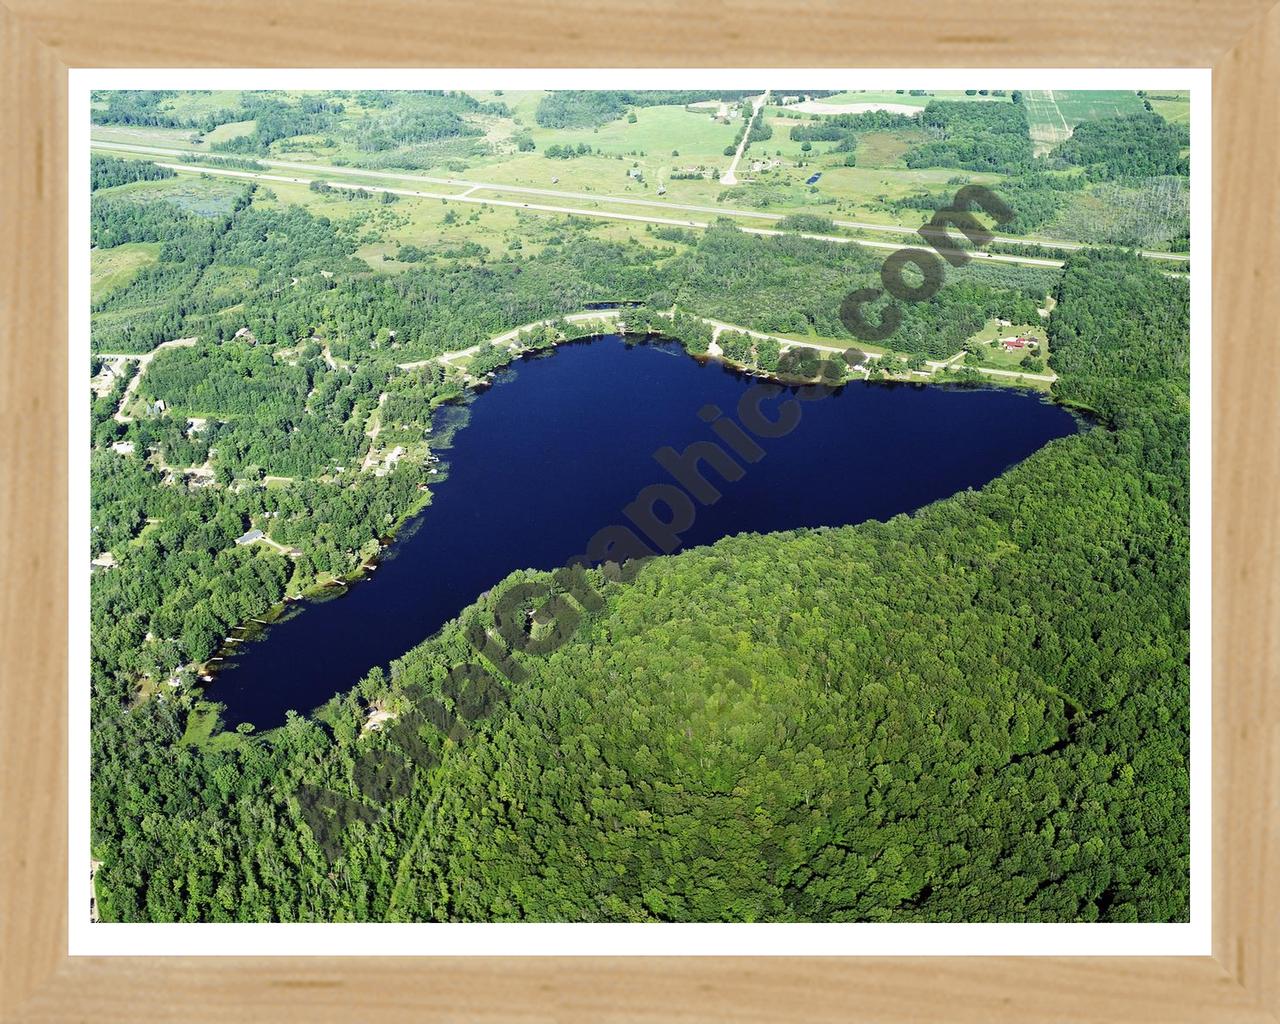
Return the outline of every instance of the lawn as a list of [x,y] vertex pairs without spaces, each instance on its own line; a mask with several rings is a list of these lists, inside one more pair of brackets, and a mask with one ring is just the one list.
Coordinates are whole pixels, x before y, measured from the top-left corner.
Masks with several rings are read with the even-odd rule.
[[188,715],[186,728],[178,744],[185,746],[205,746],[214,750],[229,750],[241,745],[244,741],[243,735],[235,731],[219,731],[215,733],[221,711],[221,704],[198,700]]
[[[969,340],[983,343],[983,359],[979,365],[1004,370],[1022,370],[1021,361],[1029,353],[1022,351],[1007,352],[999,343],[997,339],[1011,337],[1032,337],[1040,342],[1040,348],[1031,355],[1047,363],[1049,349],[1047,335],[1043,322],[1034,324],[1015,324],[1008,326],[1002,326],[991,318],[981,330]],[[968,365],[974,365],[967,357]]]

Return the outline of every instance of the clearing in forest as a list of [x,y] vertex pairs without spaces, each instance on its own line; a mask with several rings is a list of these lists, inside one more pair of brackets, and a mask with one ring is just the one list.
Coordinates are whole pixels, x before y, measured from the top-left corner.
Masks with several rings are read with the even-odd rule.
[[1052,90],[1046,91],[1027,91],[1023,96],[1023,103],[1025,107],[1035,155],[1039,156],[1047,153],[1060,143],[1070,137],[1071,129],[1058,106]]

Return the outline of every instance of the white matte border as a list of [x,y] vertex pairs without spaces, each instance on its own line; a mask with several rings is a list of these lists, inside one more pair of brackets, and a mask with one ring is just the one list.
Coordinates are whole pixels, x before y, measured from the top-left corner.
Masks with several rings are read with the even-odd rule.
[[[788,69],[560,69],[70,69],[69,74],[69,381],[69,499],[68,938],[70,955],[404,956],[645,955],[911,955],[1211,955],[1211,354],[1211,71],[1207,69]],[[1177,89],[1191,92],[1191,698],[1191,921],[1183,924],[334,924],[122,924],[89,922],[89,848],[89,544],[89,415],[83,396],[89,351],[89,94],[92,89],[413,89],[758,88],[919,89]]]

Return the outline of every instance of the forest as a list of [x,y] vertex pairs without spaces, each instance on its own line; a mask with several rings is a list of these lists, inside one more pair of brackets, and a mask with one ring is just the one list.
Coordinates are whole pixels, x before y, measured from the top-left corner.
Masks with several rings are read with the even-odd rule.
[[[449,669],[473,657],[465,639],[514,585],[553,595],[558,587],[547,575],[517,573],[416,649],[321,709],[266,735],[220,734],[217,743],[182,743],[191,706],[181,700],[129,702],[121,668],[137,649],[137,635],[105,648],[95,635],[93,828],[97,848],[113,851],[96,876],[100,910],[105,920],[994,921],[1175,921],[1187,919],[1188,593],[1188,331],[1186,287],[1129,253],[1074,253],[1055,289],[1051,351],[1061,399],[1093,410],[1093,429],[1049,445],[987,486],[883,523],[745,536],[647,562],[632,574],[591,573],[605,606],[585,609],[568,642],[548,655],[508,654],[524,671],[499,704],[451,692]],[[222,548],[218,591],[180,629],[195,650],[228,616],[271,600],[284,559]],[[244,522],[204,493],[190,511],[145,536],[159,572],[191,580],[186,560],[205,558]],[[145,618],[107,572],[95,580],[95,602],[134,622]],[[374,699],[400,716],[386,733],[361,733],[365,705]],[[306,491],[239,491],[247,504],[297,501]],[[191,596],[177,591],[149,619],[162,627]],[[725,231],[710,244],[732,252],[739,241]],[[377,766],[396,765],[408,778],[383,777]],[[345,800],[360,812],[332,817]]]
[[919,122],[928,139],[905,153],[905,164],[911,168],[936,167],[956,167],[979,171],[996,171],[1014,175],[1030,168],[1033,156],[1024,107],[1019,103],[1003,103],[979,101],[945,102],[931,101],[919,117]]
[[596,127],[623,116],[630,108],[661,105],[688,104],[706,100],[738,100],[753,94],[747,91],[686,90],[560,90],[547,93],[538,103],[535,115],[538,125],[548,128],[573,128]]
[[1057,146],[1052,155],[1070,164],[1084,167],[1089,178],[1095,180],[1108,180],[1127,177],[1148,177],[1164,175],[1189,175],[1189,156],[1184,155],[1189,143],[1189,131],[1186,125],[1170,123],[1154,111],[1119,117],[1085,122],[1077,126],[1071,137]]
[[[999,187],[999,195],[1014,213],[1013,219],[1001,224],[999,228],[1002,233],[1025,234],[1035,230],[1050,222],[1066,207],[1072,196],[1081,192],[1085,186],[1085,180],[1077,175],[1066,175],[1032,171],[1002,182]],[[951,206],[953,193],[939,191],[918,193],[890,201],[886,205],[893,210],[915,209],[931,213]]]
[[[813,332],[824,337],[854,340],[840,318],[841,299],[854,288],[879,285],[882,256],[860,247],[789,235],[767,238],[746,234],[724,219],[705,232],[694,257],[684,265],[676,301],[681,309],[770,333]],[[888,300],[902,317],[902,325],[883,342],[896,351],[939,359],[953,354],[990,317],[998,315],[1017,323],[1037,319],[1036,308],[1053,287],[1057,272],[1049,268],[994,264],[972,265],[950,271],[940,292],[928,302],[910,303]],[[811,223],[799,214],[780,223],[790,228]],[[884,305],[875,307],[874,318],[884,315]]]
[[151,162],[128,160],[101,154],[92,154],[90,165],[90,185],[91,191],[118,186],[141,180],[157,180],[176,177],[175,172]]

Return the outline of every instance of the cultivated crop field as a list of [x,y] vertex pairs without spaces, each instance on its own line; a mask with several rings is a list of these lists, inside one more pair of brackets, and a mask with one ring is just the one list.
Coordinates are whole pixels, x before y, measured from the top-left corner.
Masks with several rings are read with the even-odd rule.
[[1143,112],[1142,102],[1134,91],[1121,90],[1077,91],[1042,91],[1028,90],[1023,96],[1033,141],[1037,155],[1041,155],[1069,137],[1073,128],[1083,121],[1123,116]]

